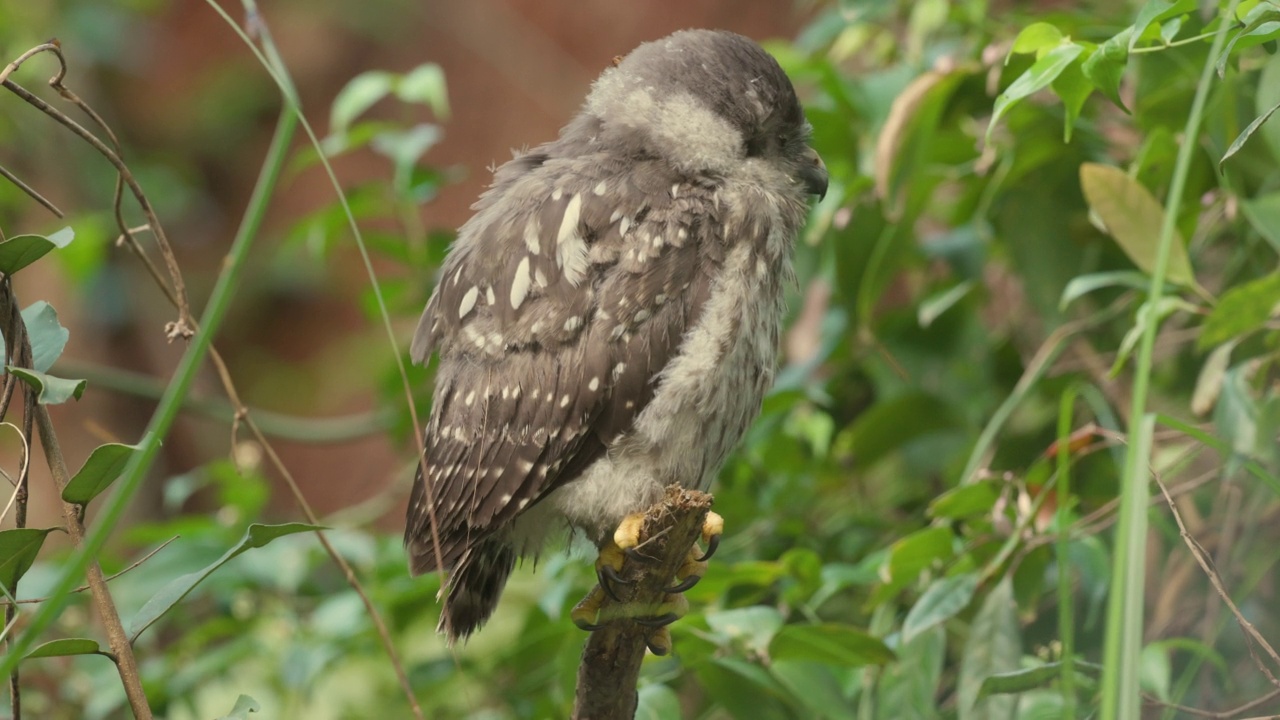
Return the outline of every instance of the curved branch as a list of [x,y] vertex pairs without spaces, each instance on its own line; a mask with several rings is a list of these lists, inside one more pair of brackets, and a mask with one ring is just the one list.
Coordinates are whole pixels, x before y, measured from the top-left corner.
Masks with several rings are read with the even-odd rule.
[[[667,487],[665,497],[647,511],[638,551],[656,562],[648,563],[627,562],[622,575],[628,582],[617,587],[620,600],[626,604],[655,604],[661,602],[676,572],[701,534],[702,527],[713,500],[712,495],[671,485]],[[627,619],[612,620],[592,633],[584,649],[579,667],[573,720],[601,720],[630,719],[635,715],[637,703],[636,683],[647,645],[646,638],[654,630]],[[607,597],[599,616],[610,617],[609,607],[619,603]]]

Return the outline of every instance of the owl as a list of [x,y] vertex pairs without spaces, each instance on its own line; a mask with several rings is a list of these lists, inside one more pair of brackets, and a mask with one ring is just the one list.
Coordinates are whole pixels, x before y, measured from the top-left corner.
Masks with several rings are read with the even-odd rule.
[[[618,576],[619,548],[636,542],[637,514],[661,498],[668,484],[705,490],[758,413],[775,371],[794,241],[807,216],[809,201],[827,190],[827,169],[809,143],[810,130],[791,82],[772,56],[748,38],[726,31],[686,30],[642,45],[604,71],[558,139],[518,154],[498,169],[451,248],[412,341],[411,356],[418,363],[439,355],[432,408],[407,513],[405,543],[412,574],[445,571],[440,629],[453,642],[474,632],[492,615],[513,566],[568,529],[601,547],[601,583]],[[677,589],[687,589],[700,570],[692,558]],[[712,550],[721,530],[714,514],[704,532]],[[575,620],[590,629],[589,616],[576,609]]]

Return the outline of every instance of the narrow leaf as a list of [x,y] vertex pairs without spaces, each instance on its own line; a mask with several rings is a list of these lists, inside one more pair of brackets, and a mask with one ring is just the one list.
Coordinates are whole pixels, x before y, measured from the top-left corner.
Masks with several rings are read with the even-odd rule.
[[1149,0],[1140,10],[1132,27],[1133,31],[1128,47],[1129,52],[1133,50],[1137,42],[1151,24],[1175,15],[1191,12],[1196,9],[1196,0]]
[[289,523],[280,525],[270,525],[254,524],[249,527],[240,543],[205,568],[173,579],[147,601],[130,622],[129,633],[131,642],[136,641],[139,635],[190,593],[198,584],[227,562],[250,549],[262,547],[273,540],[286,535],[324,529],[320,526],[298,523]]
[[906,644],[921,633],[950,619],[967,607],[972,599],[978,585],[979,577],[978,573],[966,573],[945,578],[933,583],[929,587],[907,614],[902,627],[902,641]]
[[985,480],[959,486],[945,492],[930,502],[926,514],[932,518],[961,519],[989,512],[999,497],[999,491],[993,482]]
[[97,642],[91,639],[79,638],[65,638],[44,643],[36,647],[26,654],[24,659],[64,656],[95,654],[103,652]]
[[1220,394],[1226,371],[1229,365],[1231,356],[1236,344],[1233,340],[1219,346],[1212,351],[1206,360],[1198,377],[1192,397],[1191,408],[1196,415],[1204,416],[1212,409]]
[[896,656],[881,640],[853,626],[833,623],[814,625],[787,625],[775,634],[769,646],[769,657],[779,660],[805,660],[846,667],[858,667],[868,665],[881,665],[892,661]]
[[927,298],[920,303],[917,313],[919,326],[927,328],[941,315],[965,297],[973,288],[976,284],[971,280],[966,280],[947,290]]
[[330,123],[330,133],[334,135],[344,134],[353,121],[393,90],[396,80],[395,76],[387,71],[375,71],[361,73],[348,82],[337,95],[332,104]]
[[396,96],[404,102],[425,104],[431,108],[437,118],[441,120],[447,119],[450,111],[444,70],[436,63],[426,63],[415,68],[401,78],[396,85],[395,90]]
[[16,593],[17,583],[32,565],[46,537],[54,528],[37,529],[33,528],[23,528],[0,531],[0,587],[11,599]]
[[1128,109],[1124,104],[1119,94],[1119,88],[1128,61],[1130,39],[1134,33],[1131,27],[1126,29],[1104,42],[1082,64],[1081,70],[1100,92],[1128,114]]
[[1280,108],[1280,104],[1276,104],[1271,107],[1252,121],[1231,144],[1219,161],[1219,169],[1230,158],[1238,152],[1255,132]]
[[1132,271],[1107,271],[1078,276],[1072,279],[1065,287],[1058,307],[1064,310],[1075,300],[1093,291],[1109,287],[1127,287],[1145,291],[1149,285],[1147,278],[1143,274]]
[[86,380],[60,378],[31,370],[9,366],[5,369],[19,379],[25,382],[37,392],[37,400],[40,404],[49,405],[61,404],[72,398],[79,400],[87,384]]
[[[1019,693],[1046,687],[1059,678],[1062,672],[1064,663],[1060,660],[1035,667],[991,675],[983,681],[978,697],[980,701],[991,695]],[[1094,677],[1098,677],[1102,671],[1102,666],[1077,659],[1070,664],[1075,673]]]
[[1023,29],[1014,40],[1010,50],[1010,54],[1034,54],[1045,48],[1049,48],[1062,42],[1064,37],[1061,31],[1055,26],[1046,22],[1035,22]]
[[[1115,167],[1093,163],[1083,163],[1080,170],[1081,183],[1088,204],[1102,221],[1107,231],[1136,265],[1149,274],[1154,270],[1159,244],[1160,229],[1163,222],[1164,208],[1141,183]],[[1167,277],[1169,281],[1189,287],[1197,287],[1182,237],[1175,230],[1168,260]]]
[[62,499],[67,502],[81,505],[85,505],[111,485],[120,475],[132,454],[138,446],[109,443],[94,449],[82,467],[72,478],[62,492]]

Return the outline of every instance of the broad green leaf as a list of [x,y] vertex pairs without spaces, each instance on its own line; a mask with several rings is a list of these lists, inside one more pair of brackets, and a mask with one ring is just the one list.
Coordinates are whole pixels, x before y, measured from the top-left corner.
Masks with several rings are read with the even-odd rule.
[[1280,103],[1272,106],[1252,121],[1231,144],[1219,161],[1219,169],[1230,158],[1236,154],[1244,145],[1253,134],[1278,110],[1280,110]]
[[[813,662],[770,659],[769,671],[774,678],[789,691],[808,712],[807,716],[825,718],[849,718],[856,716],[856,709],[845,697],[841,684],[846,673],[829,665]],[[664,717],[671,718],[682,717],[678,712]]]
[[1259,328],[1280,312],[1280,273],[1272,273],[1263,277],[1233,288],[1224,293],[1220,300],[1204,323],[1197,345],[1201,349],[1211,348],[1229,340],[1238,338]]
[[760,651],[765,649],[774,635],[784,623],[784,618],[776,608],[759,605],[707,613],[705,618],[711,630],[729,639],[741,640],[747,646],[754,650]]
[[47,535],[57,528],[34,529],[33,527],[0,531],[0,587],[5,595],[11,598],[16,594],[17,583],[32,565]]
[[64,656],[95,654],[103,652],[97,641],[83,638],[65,638],[46,642],[36,647],[26,654],[24,659]]
[[1172,16],[1195,11],[1196,7],[1196,0],[1148,0],[1140,10],[1132,27],[1132,36],[1128,45],[1128,50],[1132,51],[1136,45],[1137,41],[1141,38],[1151,24],[1168,18]]
[[337,95],[332,104],[330,123],[330,134],[336,135],[344,134],[355,119],[393,91],[396,81],[396,76],[386,71],[372,70],[361,73],[348,82]]
[[[1091,82],[1084,74],[1082,70],[1082,63],[1070,63],[1052,83],[1052,89],[1062,101],[1064,109],[1064,143],[1070,142],[1074,126],[1087,99],[1094,89]],[[1094,53],[1090,51],[1089,56]]]
[[[935,627],[896,647],[898,661],[881,668],[876,697],[878,711],[875,716],[878,720],[935,720],[944,716],[939,712],[937,698],[944,662],[947,657],[947,634],[943,628]],[[853,717],[847,715],[831,717]]]
[[1081,71],[1102,94],[1127,113],[1128,109],[1124,104],[1119,94],[1119,88],[1127,64],[1132,28],[1127,28],[1099,46],[1082,64]]
[[371,146],[377,152],[392,160],[396,171],[396,187],[402,191],[407,189],[412,168],[425,153],[438,142],[442,135],[438,126],[430,124],[419,124],[404,130],[390,130],[380,133],[372,139]]
[[217,560],[200,570],[174,578],[146,602],[130,622],[128,631],[131,642],[136,641],[140,634],[178,603],[202,581],[227,562],[250,549],[259,548],[280,537],[292,534],[324,529],[320,526],[299,523],[289,523],[278,525],[252,524],[241,541]]
[[912,391],[874,405],[857,419],[854,424],[837,435],[834,452],[838,454],[851,454],[854,462],[860,467],[868,467],[915,439],[934,433],[957,427],[958,421],[946,402],[930,394]]
[[701,684],[710,698],[727,710],[730,716],[766,720],[788,720],[795,717],[798,708],[789,704],[793,701],[788,691],[761,666],[735,657],[724,657],[700,664],[696,671]]
[[69,331],[60,325],[57,314],[53,307],[44,301],[37,301],[22,311],[21,315],[28,331],[32,352],[32,368],[38,372],[47,372],[60,355],[69,338]]
[[86,505],[95,497],[105,490],[118,478],[137,446],[112,443],[108,443],[94,449],[82,467],[71,479],[63,490],[61,499],[72,504]]
[[395,95],[404,102],[425,104],[431,108],[437,118],[441,120],[447,119],[450,113],[445,75],[443,69],[435,63],[426,63],[415,68],[400,78],[395,87]]
[[1241,201],[1240,207],[1245,217],[1253,228],[1267,241],[1276,253],[1280,255],[1280,192],[1276,192]]
[[896,656],[881,640],[854,626],[833,623],[825,623],[814,625],[787,625],[775,634],[769,646],[769,657],[778,660],[810,661],[845,667],[858,667],[868,665],[880,665],[893,661]]
[[1236,345],[1236,341],[1228,341],[1214,349],[1207,358],[1198,376],[1191,402],[1191,410],[1197,415],[1203,416],[1211,410],[1219,397],[1222,387],[1225,374],[1230,362],[1231,355]]
[[1143,647],[1140,656],[1139,682],[1144,692],[1148,693],[1165,702],[1169,702],[1172,680],[1172,669],[1168,650],[1160,645],[1152,644]]
[[987,679],[993,675],[1010,672],[1018,669],[1021,657],[1021,643],[1011,580],[1006,578],[992,589],[974,619],[963,651],[958,678],[958,708],[960,720],[1013,720],[1017,706],[1017,699],[1008,697],[982,697],[981,690]]
[[947,290],[927,298],[920,303],[917,312],[917,319],[921,327],[929,327],[935,320],[967,295],[975,287],[975,282],[971,280],[966,280]]
[[1063,33],[1055,26],[1046,22],[1035,22],[1023,29],[1014,40],[1010,50],[1010,54],[1033,54],[1061,43],[1064,38]]
[[945,492],[930,502],[927,511],[928,516],[932,518],[961,519],[990,512],[999,497],[999,490],[993,481],[984,480],[962,485]]
[[[1083,163],[1080,170],[1081,183],[1088,204],[1101,220],[1107,231],[1136,265],[1148,274],[1153,271],[1157,255],[1164,209],[1145,187],[1118,168],[1094,163]],[[1197,287],[1183,240],[1175,228],[1168,260],[1167,280],[1189,287]]]
[[991,120],[986,133],[985,142],[989,143],[991,134],[999,119],[1017,102],[1050,85],[1085,49],[1076,43],[1065,42],[1046,53],[1021,75],[1002,93],[996,99]]
[[69,226],[47,236],[33,235],[17,235],[0,242],[0,274],[11,275],[28,266],[55,249],[65,247],[74,239],[74,233]]
[[911,581],[923,570],[930,567],[937,561],[950,558],[954,552],[953,545],[954,537],[951,529],[946,527],[930,527],[910,534],[891,544],[889,557],[881,569],[882,580],[887,584],[897,584]]
[[903,624],[902,633],[903,642],[909,642],[921,633],[948,620],[966,608],[972,599],[978,585],[979,577],[978,573],[964,573],[964,574],[943,578],[931,584],[907,614]]
[[60,404],[72,398],[79,400],[87,384],[86,380],[60,378],[36,371],[8,366],[6,370],[35,389],[39,404],[50,405]]
[[259,703],[251,697],[240,693],[230,713],[219,718],[216,720],[250,720],[249,715],[261,711],[261,707]]
[[1238,47],[1242,49],[1267,41],[1280,30],[1280,15],[1274,6],[1265,1],[1252,7],[1241,20],[1243,27],[1231,32],[1231,36],[1214,65],[1220,78],[1225,77],[1225,69],[1234,50]]
[[[1063,661],[1057,661],[1033,667],[989,676],[983,681],[978,697],[979,701],[992,695],[1020,693],[1046,687],[1061,677],[1063,672]],[[1074,673],[1098,678],[1103,670],[1102,666],[1076,659],[1071,666]]]
[[1078,276],[1072,279],[1064,289],[1059,304],[1060,309],[1065,309],[1078,298],[1099,289],[1110,287],[1127,287],[1145,291],[1149,286],[1149,282],[1146,276],[1134,271],[1107,271]]

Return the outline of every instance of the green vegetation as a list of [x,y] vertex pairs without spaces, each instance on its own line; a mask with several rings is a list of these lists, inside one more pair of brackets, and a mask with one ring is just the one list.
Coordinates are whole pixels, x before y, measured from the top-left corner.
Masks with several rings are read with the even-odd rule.
[[[693,611],[673,627],[675,655],[645,661],[639,718],[1039,718],[1238,717],[1280,712],[1277,522],[1280,505],[1280,274],[1280,124],[1265,122],[1280,105],[1280,2],[1169,0],[993,10],[980,0],[821,3],[797,39],[768,44],[800,88],[832,183],[800,243],[785,366],[762,414],[714,492],[728,532],[706,578],[687,593]],[[398,533],[376,520],[407,491],[399,484],[364,506],[317,518],[270,443],[320,426],[240,406],[237,369],[214,348],[214,331],[246,293],[245,262],[299,266],[322,282],[340,261],[362,258],[370,291],[362,308],[387,340],[348,375],[379,397],[380,411],[350,420],[368,432],[391,432],[410,462],[414,427],[429,409],[430,374],[389,349],[422,307],[449,236],[423,226],[420,213],[450,176],[422,160],[450,125],[445,74],[431,62],[400,74],[362,67],[324,112],[299,113],[290,70],[273,44],[271,7],[240,31],[234,19],[205,31],[242,39],[236,72],[263,78],[216,119],[227,138],[271,108],[280,117],[238,230],[225,232],[229,260],[201,276],[197,303],[164,236],[165,209],[188,207],[210,190],[160,160],[117,151],[113,136],[65,95],[36,93],[99,140],[96,149],[26,103],[13,82],[33,90],[56,65],[53,45],[0,76],[0,168],[61,166],[63,221],[54,222],[29,194],[0,178],[0,324],[8,369],[0,401],[0,470],[12,481],[43,461],[59,490],[8,500],[0,533],[0,592],[7,601],[3,674],[19,669],[24,715],[46,718],[117,718],[143,702],[163,718],[348,718],[425,717],[534,718],[568,716],[582,637],[567,612],[594,581],[587,552],[552,554],[515,576],[493,621],[465,647],[449,651],[435,635],[437,578],[408,578]],[[77,343],[30,274],[43,269],[84,287],[145,254],[152,278],[174,305],[164,316],[181,361],[160,392],[147,432],[73,459],[61,456],[55,434],[99,381],[146,396],[148,385],[59,359]],[[93,32],[94,21],[132,28],[165,4],[64,2],[56,9],[0,0],[2,61],[16,59],[65,16],[66,87],[89,98],[81,65],[110,64],[122,46]],[[234,422],[232,438],[188,473],[161,478],[159,513],[125,520],[173,420],[186,407]],[[282,229],[262,230],[283,180],[322,166],[335,188],[345,183],[328,161],[363,153],[379,158],[387,172]],[[210,357],[230,404],[193,399],[191,383]],[[63,527],[26,527],[27,505],[61,494]],[[121,247],[109,187],[126,168]],[[435,122],[391,121],[369,111],[380,103]],[[297,504],[268,506],[272,487],[292,488]],[[21,450],[38,435],[45,458]],[[72,542],[40,551],[65,529]]]

